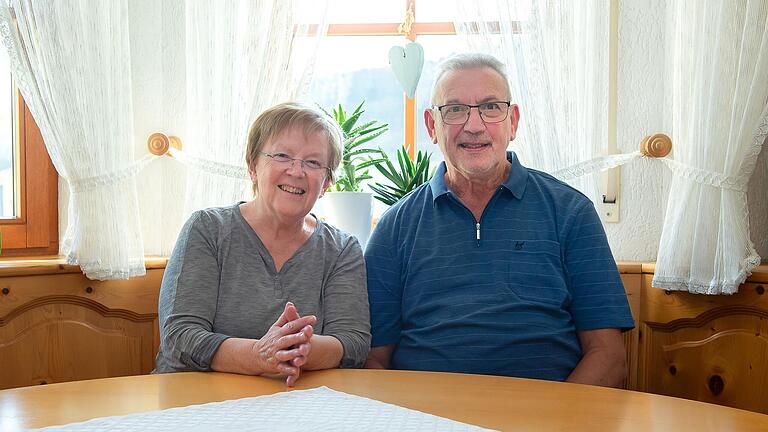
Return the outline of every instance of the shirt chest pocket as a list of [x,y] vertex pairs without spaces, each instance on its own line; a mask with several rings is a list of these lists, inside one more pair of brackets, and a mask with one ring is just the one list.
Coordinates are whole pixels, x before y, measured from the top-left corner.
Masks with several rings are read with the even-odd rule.
[[554,241],[540,240],[512,240],[508,246],[509,256],[507,263],[507,284],[509,289],[523,301],[542,303],[564,306],[570,303],[570,296],[565,281],[560,252],[560,244]]

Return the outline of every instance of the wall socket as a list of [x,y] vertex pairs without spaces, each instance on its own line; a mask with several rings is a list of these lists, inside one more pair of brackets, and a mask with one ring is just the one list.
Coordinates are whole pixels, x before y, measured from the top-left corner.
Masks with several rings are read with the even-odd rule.
[[603,202],[600,206],[601,212],[601,219],[606,223],[619,223],[619,206],[618,202],[612,203],[607,203]]

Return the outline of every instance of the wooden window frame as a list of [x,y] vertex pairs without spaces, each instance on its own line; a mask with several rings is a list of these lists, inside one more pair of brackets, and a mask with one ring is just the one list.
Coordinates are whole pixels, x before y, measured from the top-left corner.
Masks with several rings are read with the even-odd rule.
[[17,155],[14,159],[16,175],[14,177],[19,193],[16,199],[16,217],[11,219],[0,219],[0,232],[2,232],[2,247],[0,257],[10,257],[44,255],[58,255],[58,175],[47,152],[41,133],[21,95],[17,91],[16,142]]

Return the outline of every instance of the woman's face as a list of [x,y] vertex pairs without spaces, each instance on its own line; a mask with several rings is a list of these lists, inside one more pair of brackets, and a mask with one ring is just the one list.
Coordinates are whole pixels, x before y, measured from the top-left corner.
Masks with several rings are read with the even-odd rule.
[[[328,169],[329,151],[329,142],[326,136],[320,131],[305,135],[303,128],[299,126],[291,126],[276,136],[263,147],[255,165],[250,170],[251,179],[258,184],[258,194],[255,199],[266,210],[282,220],[289,221],[304,218],[310,211],[317,200],[329,186],[330,182]],[[318,164],[323,167],[319,169],[310,167]],[[279,161],[281,159],[292,158],[297,160]],[[265,155],[264,153],[277,157],[275,158]]]

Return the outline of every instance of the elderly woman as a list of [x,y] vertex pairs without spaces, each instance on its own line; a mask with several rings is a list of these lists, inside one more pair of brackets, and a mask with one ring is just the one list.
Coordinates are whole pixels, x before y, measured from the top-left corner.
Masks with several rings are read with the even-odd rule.
[[195,212],[183,227],[165,271],[160,292],[159,309],[161,343],[154,372],[197,371],[219,371],[253,375],[284,374],[288,385],[292,387],[302,370],[362,366],[369,350],[370,330],[365,269],[361,248],[355,238],[321,221],[309,212],[331,183],[341,158],[341,134],[337,125],[324,114],[310,107],[294,103],[283,103],[263,112],[252,124],[248,137],[246,159],[255,197],[251,201],[220,208],[212,208]]

